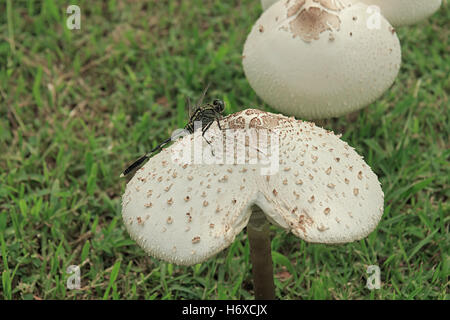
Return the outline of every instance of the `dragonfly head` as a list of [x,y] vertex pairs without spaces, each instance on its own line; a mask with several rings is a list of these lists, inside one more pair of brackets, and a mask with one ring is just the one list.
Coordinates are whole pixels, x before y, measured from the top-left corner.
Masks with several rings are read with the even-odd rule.
[[213,102],[213,105],[216,112],[221,113],[224,111],[225,107],[224,101],[217,99],[216,98]]

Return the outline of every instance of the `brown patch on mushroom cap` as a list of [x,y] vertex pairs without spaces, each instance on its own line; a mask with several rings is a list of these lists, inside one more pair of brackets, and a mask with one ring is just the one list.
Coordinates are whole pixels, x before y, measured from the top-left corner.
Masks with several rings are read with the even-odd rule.
[[252,115],[258,115],[265,112],[262,111],[257,109],[247,109],[243,111],[244,114],[249,116]]
[[262,127],[262,123],[260,119],[256,117],[252,119],[251,119],[249,124],[249,128],[260,128]]
[[298,227],[306,236],[307,230],[306,232],[306,227],[309,226],[309,227],[313,225],[314,222],[313,219],[305,212],[303,210],[299,217],[298,223]]
[[264,128],[268,129],[272,129],[278,126],[280,123],[279,119],[275,118],[277,117],[266,116],[268,115],[264,115],[260,118],[262,119]]
[[[288,18],[294,15],[302,8],[306,1],[307,0],[296,0],[294,4],[290,7],[288,8],[287,15]],[[289,2],[289,0],[287,3],[288,6]]]
[[228,127],[231,129],[244,129],[245,127],[245,119],[242,117],[236,117],[238,118],[234,118],[228,121]]
[[312,40],[318,40],[321,33],[327,30],[340,30],[340,26],[341,22],[338,16],[316,7],[309,7],[308,9],[304,9],[298,14],[296,18],[289,23],[291,31],[294,37],[298,36],[305,41],[309,42]]

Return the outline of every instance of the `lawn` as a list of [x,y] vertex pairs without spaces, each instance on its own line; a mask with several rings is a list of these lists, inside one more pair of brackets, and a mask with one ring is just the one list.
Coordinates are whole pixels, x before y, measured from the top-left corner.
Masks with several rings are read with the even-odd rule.
[[[252,107],[273,111],[258,98],[247,82],[241,64],[243,44],[252,25],[262,12],[258,0],[228,0],[138,1],[134,0],[74,1],[81,9],[81,30],[69,30],[66,26],[68,1],[51,0],[33,1],[7,0],[0,3],[0,299],[253,299],[253,288],[247,236],[243,231],[230,247],[206,262],[192,267],[180,267],[150,257],[130,239],[121,218],[121,197],[127,181],[118,177],[126,165],[185,124],[187,118],[186,97],[197,98],[209,82],[208,99],[219,98],[226,100],[226,114]],[[385,212],[377,229],[364,240],[337,246],[306,243],[276,227],[271,229],[276,291],[278,299],[449,299],[449,175],[449,144],[450,38],[448,1],[444,0],[442,10],[419,25],[397,29],[402,45],[403,64],[396,82],[379,100],[362,110],[345,117],[323,121],[321,125],[337,133],[360,153],[379,177],[385,196]],[[381,269],[381,289],[366,289],[367,268],[375,264]],[[69,290],[66,285],[69,265],[80,266],[81,289]]]

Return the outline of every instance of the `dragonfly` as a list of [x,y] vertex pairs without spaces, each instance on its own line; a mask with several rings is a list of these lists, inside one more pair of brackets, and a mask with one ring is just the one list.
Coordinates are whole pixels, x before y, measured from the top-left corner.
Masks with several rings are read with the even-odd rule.
[[[193,113],[190,112],[190,117],[188,122],[184,128],[187,131],[192,134],[196,128],[195,125],[196,122],[201,122],[202,128],[202,136],[209,145],[210,143],[204,136],[207,131],[211,126],[215,122],[217,122],[219,129],[222,130],[220,125],[220,121],[225,108],[225,104],[223,100],[215,99],[210,103],[202,105],[202,102],[207,90],[206,88],[201,98],[197,104],[197,106]],[[174,138],[170,137],[161,143],[153,149],[142,156],[134,162],[124,170],[120,177],[124,177],[132,172],[137,168],[144,162],[151,157],[152,154],[161,149]],[[188,99],[189,110],[191,107],[190,100]]]

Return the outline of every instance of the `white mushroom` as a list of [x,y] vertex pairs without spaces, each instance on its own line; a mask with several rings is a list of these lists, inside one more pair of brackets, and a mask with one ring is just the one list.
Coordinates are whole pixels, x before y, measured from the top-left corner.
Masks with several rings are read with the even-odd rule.
[[353,4],[346,0],[335,1],[329,0],[283,0],[274,4],[264,12],[255,24],[245,43],[243,54],[243,66],[248,81],[257,94],[267,103],[281,112],[309,119],[317,119],[343,115],[366,106],[375,100],[391,86],[397,75],[401,64],[401,50],[399,40],[393,27],[380,15],[380,25],[372,26],[366,5],[361,3]]
[[[131,236],[150,255],[176,264],[190,265],[202,262],[229,246],[240,231],[247,225],[254,206],[258,206],[270,221],[308,242],[327,243],[343,243],[358,240],[368,235],[377,225],[383,212],[383,194],[377,177],[354,149],[331,132],[309,123],[254,109],[248,109],[226,117],[222,122],[223,132],[214,124],[207,133],[212,133],[211,144],[214,149],[214,158],[200,131],[184,137],[152,158],[139,170],[128,184],[123,199],[123,220]],[[180,158],[179,151],[190,152],[198,141],[202,147],[203,155],[196,164],[197,152],[186,158]],[[270,165],[276,169],[269,172],[265,171]],[[228,136],[219,143],[222,133]],[[242,151],[247,155],[242,158],[238,154]],[[166,186],[171,186],[169,191],[165,191]]]
[[374,5],[379,7],[383,16],[394,26],[397,27],[414,24],[429,17],[439,9],[442,3],[442,0],[352,0],[356,2],[359,1],[366,3],[368,5]]

